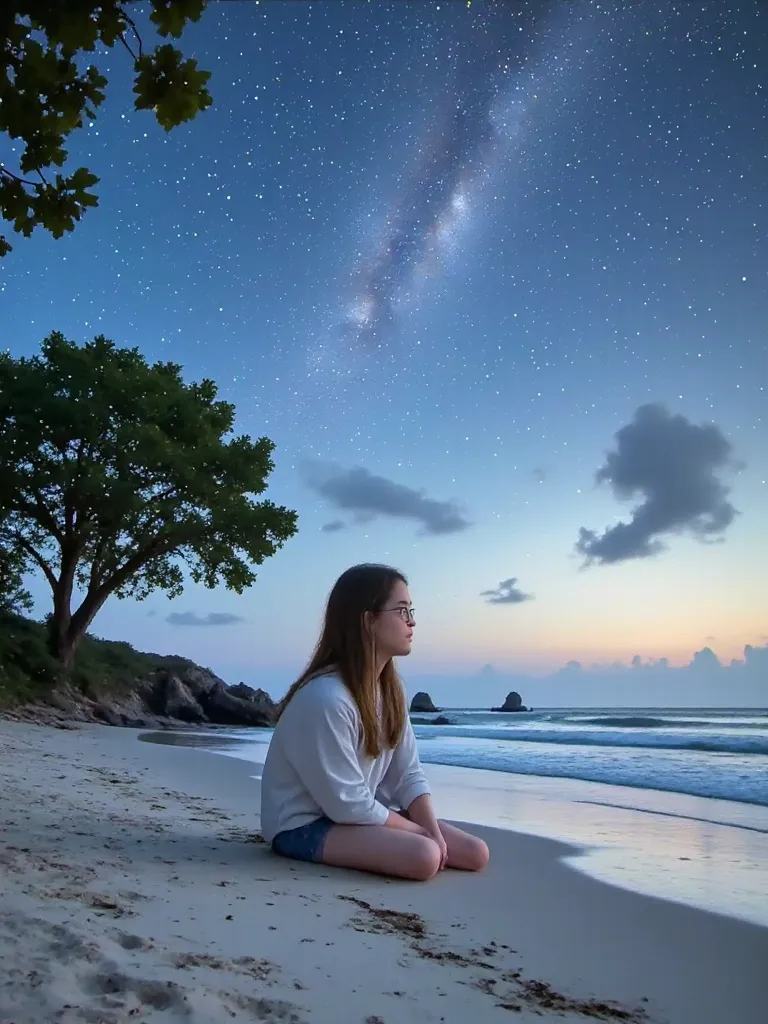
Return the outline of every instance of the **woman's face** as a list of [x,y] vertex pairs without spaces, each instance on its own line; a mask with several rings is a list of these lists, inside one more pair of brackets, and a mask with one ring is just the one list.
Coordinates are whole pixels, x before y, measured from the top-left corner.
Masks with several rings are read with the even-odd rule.
[[413,632],[415,624],[413,617],[413,607],[407,586],[402,581],[397,581],[384,607],[375,620],[373,624],[377,653],[380,657],[388,658],[408,655],[411,650]]

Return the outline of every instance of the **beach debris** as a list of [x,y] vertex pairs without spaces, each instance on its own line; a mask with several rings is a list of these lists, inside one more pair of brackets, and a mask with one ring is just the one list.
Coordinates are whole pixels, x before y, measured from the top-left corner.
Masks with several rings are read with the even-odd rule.
[[[381,934],[398,934],[409,940],[409,948],[420,957],[434,962],[499,973],[496,977],[482,976],[471,981],[472,985],[496,1000],[497,1007],[520,1013],[525,1003],[536,1011],[550,1010],[560,1014],[568,1013],[603,1021],[623,1021],[629,1024],[643,1024],[649,1017],[643,1008],[629,1009],[612,1002],[595,999],[581,999],[558,993],[548,982],[523,978],[521,970],[511,969],[502,972],[498,964],[490,962],[490,958],[499,956],[502,949],[511,952],[507,946],[502,946],[491,940],[485,945],[466,954],[447,949],[434,948],[427,943],[428,933],[426,923],[418,914],[376,907],[358,897],[342,894],[337,898],[353,904],[362,911],[350,919],[349,925],[357,930]],[[503,993],[498,988],[504,983],[510,990]]]
[[173,956],[172,961],[174,967],[181,970],[201,968],[207,968],[218,971],[226,971],[242,974],[258,980],[266,980],[279,968],[275,964],[265,959],[259,959],[248,956],[242,956],[228,961],[209,954],[187,953],[181,953]]
[[364,930],[376,933],[385,933],[405,935],[412,938],[421,939],[426,935],[426,924],[418,914],[407,912],[395,911],[382,908],[376,908],[366,901],[353,896],[339,895],[339,899],[352,903],[368,914],[367,921],[358,915],[350,921],[351,925],[359,930]]
[[226,841],[245,842],[259,844],[267,844],[261,832],[256,831],[251,831],[244,828],[231,828],[223,839]]
[[593,999],[582,1000],[558,993],[547,982],[518,978],[517,983],[519,990],[516,997],[538,1008],[554,1010],[559,1013],[574,1013],[594,1019],[608,1021],[623,1021],[639,1024],[649,1018],[643,1009],[626,1009],[615,1003]]

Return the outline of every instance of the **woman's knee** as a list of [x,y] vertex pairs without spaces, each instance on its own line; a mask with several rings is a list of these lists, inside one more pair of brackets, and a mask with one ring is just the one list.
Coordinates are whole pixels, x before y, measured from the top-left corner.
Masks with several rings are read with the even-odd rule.
[[472,836],[466,851],[466,869],[472,871],[480,871],[487,867],[489,860],[489,849],[486,843],[482,840],[476,837]]
[[409,852],[407,871],[408,877],[418,881],[427,881],[434,877],[439,870],[441,858],[439,846],[431,839],[426,837],[418,837],[418,842],[414,842]]

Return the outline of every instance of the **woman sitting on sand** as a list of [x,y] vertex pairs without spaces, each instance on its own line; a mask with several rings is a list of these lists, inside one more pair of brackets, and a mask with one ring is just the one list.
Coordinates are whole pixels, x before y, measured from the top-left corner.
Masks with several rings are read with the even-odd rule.
[[474,871],[486,867],[489,850],[483,841],[436,818],[425,774],[421,768],[403,689],[392,658],[410,654],[415,621],[406,578],[394,569],[378,565],[358,565],[344,572],[330,592],[322,635],[307,668],[285,695],[263,770],[261,821],[263,836],[282,856],[416,880],[428,880],[445,867]]

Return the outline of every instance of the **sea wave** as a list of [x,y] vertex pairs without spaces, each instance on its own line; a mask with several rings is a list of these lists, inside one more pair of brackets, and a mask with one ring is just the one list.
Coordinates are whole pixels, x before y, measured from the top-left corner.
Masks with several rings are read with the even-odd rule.
[[[586,725],[594,725],[608,727],[639,728],[660,728],[669,727],[671,721],[667,719],[640,717],[597,717],[593,718],[571,718],[570,721]],[[697,721],[675,720],[674,724],[675,728],[691,726],[695,727],[701,724]]]
[[675,716],[664,717],[624,716],[616,715],[612,716],[558,715],[547,719],[565,725],[594,725],[606,727],[639,728],[669,728],[702,729],[719,730],[723,728],[730,728],[766,730],[768,726],[765,719],[755,715],[737,718],[732,716],[717,718],[682,718]]
[[567,778],[634,788],[675,792],[710,798],[768,806],[768,788],[765,771],[750,767],[751,760],[740,754],[718,754],[718,763],[713,763],[713,755],[706,752],[660,750],[648,754],[639,749],[596,748],[588,758],[582,750],[531,745],[525,750],[512,744],[490,744],[480,740],[473,745],[454,744],[449,741],[442,743],[419,742],[422,762],[489,770],[513,774]]
[[413,730],[419,739],[428,740],[443,737],[461,738],[465,740],[495,740],[502,744],[522,743],[551,744],[582,746],[684,750],[716,753],[720,752],[768,756],[768,736],[754,735],[697,732],[698,734],[655,731],[643,732],[639,729],[633,732],[604,728],[598,732],[584,729],[563,729],[558,731],[544,728],[474,728],[470,726],[442,726],[416,725]]

